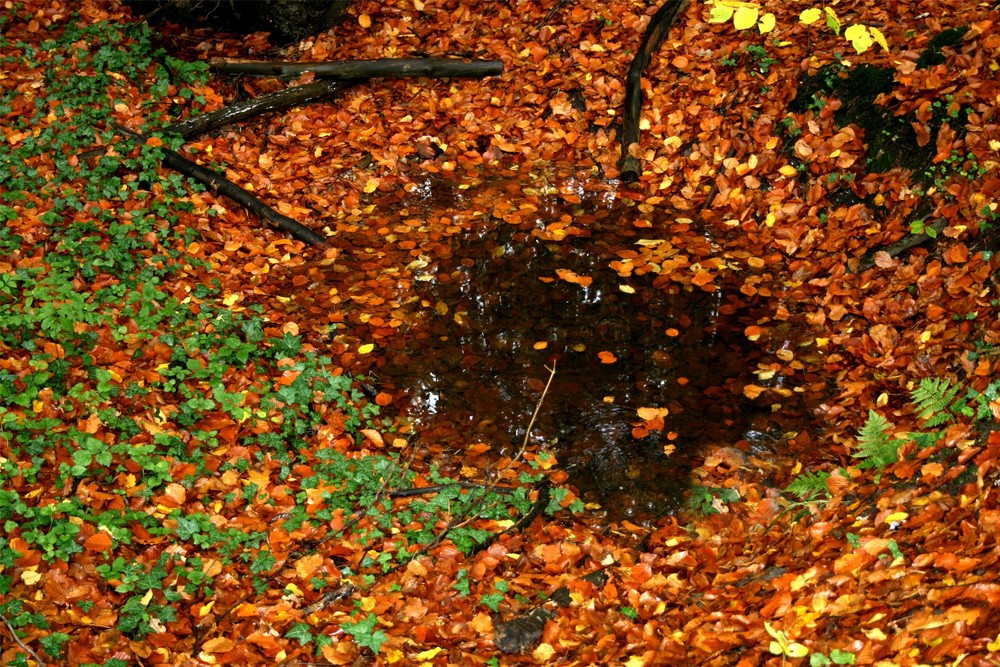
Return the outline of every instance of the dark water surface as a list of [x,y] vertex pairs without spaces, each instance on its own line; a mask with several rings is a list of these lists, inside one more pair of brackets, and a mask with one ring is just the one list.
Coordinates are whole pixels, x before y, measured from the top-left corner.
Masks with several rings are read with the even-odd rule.
[[[651,227],[639,230],[632,224],[639,212],[603,195],[569,202],[558,196],[536,198],[536,211],[513,222],[490,218],[447,239],[448,251],[434,259],[428,279],[412,283],[424,307],[389,353],[386,365],[378,369],[379,383],[406,396],[405,412],[425,441],[458,447],[481,440],[510,455],[518,450],[548,374],[545,367],[555,361],[558,369],[530,438],[533,444],[549,443],[586,500],[601,503],[613,517],[661,515],[676,509],[700,447],[710,444],[730,444],[743,439],[756,410],[741,394],[742,385],[752,381],[758,352],[743,333],[759,316],[740,293],[688,291],[667,280],[654,287],[655,274],[623,278],[607,266],[641,239],[662,238],[675,222],[665,212],[649,219]],[[638,439],[632,435],[639,407],[668,407],[664,430]],[[542,238],[545,226],[568,217],[579,233],[556,240]],[[594,280],[587,288],[556,278],[560,268]],[[611,352],[618,361],[603,364],[599,352]],[[440,197],[431,197],[427,207],[441,210]]]

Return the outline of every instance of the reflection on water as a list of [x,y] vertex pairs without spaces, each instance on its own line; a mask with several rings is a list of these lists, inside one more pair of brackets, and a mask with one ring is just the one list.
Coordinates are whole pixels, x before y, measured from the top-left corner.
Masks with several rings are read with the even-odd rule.
[[[737,294],[688,292],[670,284],[653,287],[653,275],[622,279],[608,265],[621,249],[631,249],[640,236],[624,216],[634,215],[634,209],[617,209],[600,200],[569,205],[552,196],[542,201],[535,216],[512,224],[495,219],[452,238],[450,248],[414,286],[424,305],[422,318],[412,325],[379,374],[381,383],[408,395],[407,412],[426,440],[458,446],[479,440],[517,451],[548,374],[544,367],[555,359],[558,371],[530,437],[535,443],[556,443],[557,455],[587,499],[603,503],[613,515],[660,514],[675,509],[678,493],[684,488],[692,454],[703,443],[738,441],[752,411],[739,390],[754,362],[742,330],[754,319]],[[637,438],[632,434],[639,407],[668,407],[665,430]],[[578,220],[582,235],[544,241],[538,230],[568,214]],[[586,287],[556,278],[558,269],[593,279]]]

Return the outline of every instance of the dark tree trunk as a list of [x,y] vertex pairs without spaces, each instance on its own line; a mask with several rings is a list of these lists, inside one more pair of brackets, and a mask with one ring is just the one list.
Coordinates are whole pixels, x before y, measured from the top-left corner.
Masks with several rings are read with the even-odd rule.
[[331,28],[339,22],[351,0],[125,0],[125,4],[131,6],[137,14],[145,15],[148,20],[169,19],[190,25],[210,26],[218,30],[243,34],[260,31],[271,32],[271,42],[276,45],[289,44]]

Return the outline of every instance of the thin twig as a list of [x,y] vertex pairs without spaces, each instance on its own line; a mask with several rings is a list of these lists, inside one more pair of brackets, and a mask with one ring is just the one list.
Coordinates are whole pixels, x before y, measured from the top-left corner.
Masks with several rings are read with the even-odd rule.
[[540,396],[527,428],[522,446],[517,454],[512,461],[520,457],[526,450],[529,441],[531,430],[541,409],[542,405],[550,386],[556,372],[556,363],[553,359],[552,368],[544,367],[550,371],[550,375]]
[[14,640],[30,657],[40,664],[47,664],[34,651],[21,641],[15,629],[5,615],[0,614],[0,617],[8,629]]

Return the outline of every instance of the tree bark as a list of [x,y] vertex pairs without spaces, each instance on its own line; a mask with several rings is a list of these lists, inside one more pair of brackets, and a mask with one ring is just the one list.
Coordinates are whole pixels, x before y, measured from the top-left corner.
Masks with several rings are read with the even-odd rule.
[[642,103],[641,83],[643,74],[653,55],[669,32],[679,13],[686,8],[688,0],[665,0],[650,21],[640,47],[630,66],[625,83],[626,94],[621,144],[620,179],[626,182],[636,182],[641,174],[641,163],[634,153],[638,149],[639,137],[639,125]]
[[317,77],[328,79],[364,79],[382,77],[465,77],[478,78],[503,74],[503,63],[499,60],[466,60],[455,58],[407,58],[301,63],[258,61],[229,61],[222,59],[211,59],[208,64],[218,72],[246,74],[258,76],[296,76],[308,72],[314,72]]

